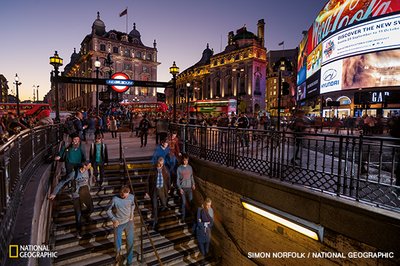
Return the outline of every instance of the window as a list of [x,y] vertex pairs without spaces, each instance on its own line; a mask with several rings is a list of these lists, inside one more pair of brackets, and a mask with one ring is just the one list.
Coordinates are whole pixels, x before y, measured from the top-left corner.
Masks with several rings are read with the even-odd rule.
[[149,59],[151,62],[152,58],[152,54],[151,53],[147,53],[146,57],[148,61]]
[[125,52],[124,53],[126,57],[130,57],[130,50],[129,49],[125,49]]
[[136,58],[142,58],[142,53],[139,51],[137,51],[136,54]]
[[119,48],[117,47],[113,47],[113,53],[118,53],[119,52]]
[[100,44],[100,51],[106,51],[106,45],[104,44]]
[[142,70],[143,70],[144,73],[148,73],[148,69],[147,66],[143,66]]
[[128,63],[125,63],[124,65],[124,69],[127,70],[132,70],[132,65]]
[[221,86],[220,82],[221,84],[220,80],[217,80],[216,85],[216,95],[217,97],[221,97]]

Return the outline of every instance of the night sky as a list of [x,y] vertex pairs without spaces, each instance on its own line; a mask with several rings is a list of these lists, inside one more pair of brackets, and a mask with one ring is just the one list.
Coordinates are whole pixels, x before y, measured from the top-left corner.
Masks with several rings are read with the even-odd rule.
[[244,1],[234,0],[149,0],[145,1],[129,0],[70,0],[66,1],[54,0],[2,0],[0,6],[1,47],[0,52],[0,73],[8,79],[10,88],[15,95],[14,77],[17,72],[21,82],[20,93],[21,100],[33,99],[33,85],[40,85],[39,96],[41,101],[50,88],[49,73],[53,68],[48,61],[56,49],[66,66],[75,47],[79,52],[81,42],[86,35],[91,33],[91,27],[99,11],[107,31],[114,29],[122,32],[126,32],[126,17],[119,17],[119,13],[128,7],[128,34],[132,29],[134,21],[137,29],[141,34],[143,44],[152,47],[155,39],[157,43],[158,60],[161,64],[158,68],[158,81],[170,81],[169,68],[175,60],[181,71],[195,64],[200,58],[208,42],[215,54],[226,48],[228,31],[235,31],[245,25],[250,32],[257,33],[257,21],[263,18],[265,22],[265,41],[268,50],[275,50],[283,48],[277,44],[285,41],[285,50],[297,47],[302,37],[302,31],[309,28],[317,15],[327,1],[309,0],[291,0],[283,1],[261,0],[248,0]]

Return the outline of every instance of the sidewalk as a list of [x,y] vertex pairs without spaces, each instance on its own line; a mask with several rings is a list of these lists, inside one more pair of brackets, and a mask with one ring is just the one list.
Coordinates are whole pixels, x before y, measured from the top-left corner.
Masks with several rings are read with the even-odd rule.
[[[111,138],[111,133],[107,131],[104,135],[104,143],[107,144],[109,160],[115,160],[119,159],[120,154],[119,145],[119,137],[121,134],[122,140],[122,145],[125,156],[125,158],[129,159],[136,158],[151,157],[153,154],[156,148],[155,134],[149,134],[147,143],[146,147],[140,148],[141,145],[140,138],[136,137],[137,136],[130,137],[131,132],[118,132],[118,138]],[[87,143],[82,142],[85,146],[87,158],[89,158],[88,156],[92,140],[88,140]]]

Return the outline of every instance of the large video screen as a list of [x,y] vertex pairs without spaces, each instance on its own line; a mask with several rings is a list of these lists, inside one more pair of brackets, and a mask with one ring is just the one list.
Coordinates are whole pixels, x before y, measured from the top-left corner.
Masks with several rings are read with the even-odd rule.
[[297,85],[301,84],[302,83],[306,80],[307,57],[308,55],[307,51],[307,47],[308,35],[305,35],[303,39],[299,45],[298,58],[297,63],[298,61],[297,68]]
[[400,48],[400,14],[397,14],[360,24],[346,29],[335,34],[323,41],[323,48],[322,63],[323,65],[338,59],[369,52]]
[[322,40],[330,35],[355,23],[393,13],[400,11],[400,1],[396,0],[357,0],[359,1],[351,0],[331,0],[322,9],[312,25],[312,33],[309,37],[308,43],[309,45],[309,51],[314,49]]
[[321,67],[322,61],[322,45],[320,44],[311,52],[307,58],[307,66],[306,77],[308,78],[318,71]]
[[321,69],[321,83],[320,94],[324,93],[341,90],[366,88],[400,86],[400,49],[395,50],[383,51],[349,57],[344,59],[341,59],[325,65]]

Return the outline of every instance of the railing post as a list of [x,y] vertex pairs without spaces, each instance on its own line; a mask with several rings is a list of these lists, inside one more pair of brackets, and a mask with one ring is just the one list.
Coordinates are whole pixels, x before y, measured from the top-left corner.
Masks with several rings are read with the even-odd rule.
[[[340,196],[341,184],[341,179],[342,165],[342,161],[343,143],[343,135],[340,135],[339,138],[339,147],[338,162],[337,179],[337,185],[336,192],[337,196]],[[331,155],[334,157],[334,154]]]
[[[140,262],[143,263],[143,228],[144,224],[141,224],[140,232],[141,236],[141,248],[140,246],[141,251],[140,254],[141,252],[140,257]],[[138,211],[140,211],[139,209]]]
[[361,131],[359,138],[359,142],[358,155],[358,166],[356,180],[356,193],[355,198],[358,202],[359,198],[359,193],[360,181],[360,177],[363,165],[362,166],[363,162],[362,158],[363,156],[363,135]]
[[123,163],[122,152],[122,137],[120,133],[119,136],[119,160],[121,165]]

